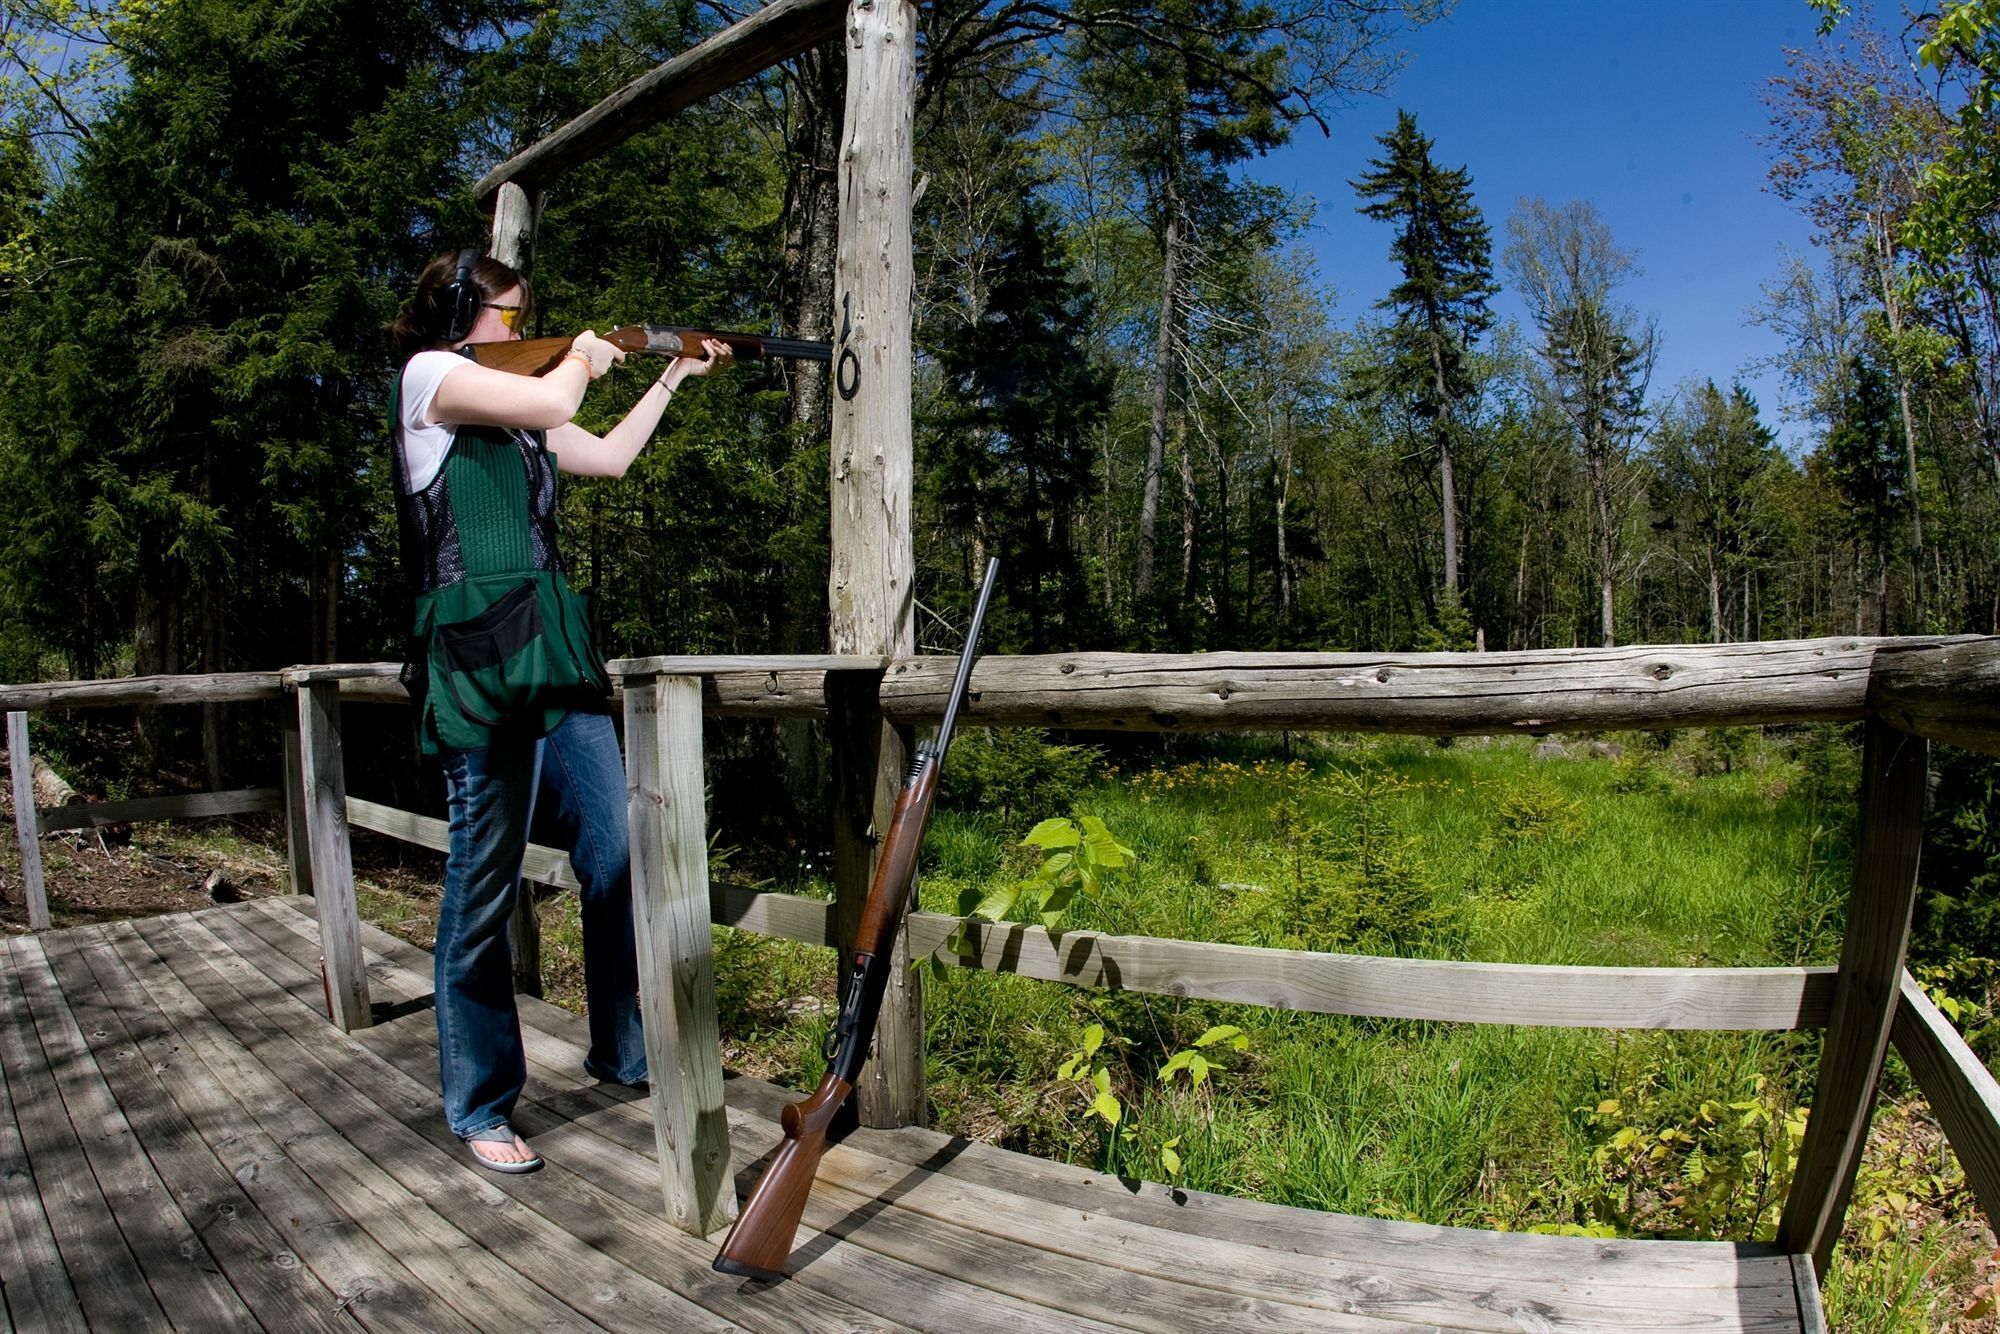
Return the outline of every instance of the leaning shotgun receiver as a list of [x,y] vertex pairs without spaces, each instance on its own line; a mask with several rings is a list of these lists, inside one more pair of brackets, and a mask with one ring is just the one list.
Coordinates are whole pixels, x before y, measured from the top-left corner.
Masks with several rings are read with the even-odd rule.
[[836,1113],[849,1095],[868,1055],[891,966],[891,947],[914,882],[918,850],[930,814],[943,762],[975,659],[981,627],[996,580],[998,561],[990,558],[942,721],[935,736],[921,743],[903,781],[864,907],[848,968],[838,1018],[827,1040],[828,1072],[814,1093],[804,1101],[782,1109],[783,1139],[712,1263],[719,1272],[766,1280],[780,1279]]
[[[830,362],[832,344],[822,341],[802,340],[664,326],[644,325],[623,327],[601,336],[630,354],[702,357],[702,341],[712,339],[729,345],[737,358],[747,359],[797,359]],[[541,375],[559,363],[575,341],[571,336],[467,344],[478,364],[518,374]]]

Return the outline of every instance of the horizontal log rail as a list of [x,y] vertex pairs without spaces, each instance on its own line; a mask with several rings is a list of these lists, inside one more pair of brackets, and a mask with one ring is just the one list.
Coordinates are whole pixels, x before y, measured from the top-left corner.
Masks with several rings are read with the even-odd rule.
[[[967,932],[975,952],[962,959],[943,947],[962,919],[919,911],[908,918],[913,957],[1079,986],[1257,1005],[1280,1010],[1369,1017],[1569,1027],[1730,1030],[1792,1030],[1824,1027],[1831,1007],[1832,968],[1618,968],[1480,963],[1304,952],[1078,931],[1053,936],[1038,926],[973,923]],[[720,924],[805,943],[833,945],[833,905],[826,900],[717,884],[710,890],[713,918]],[[449,846],[445,821],[349,797],[349,824],[442,852]],[[576,889],[578,884],[564,854],[547,847],[529,846],[522,876],[538,883]]]
[[[1090,729],[1168,731],[1342,730],[1454,735],[1855,721],[1877,706],[1899,728],[1985,750],[2000,750],[2000,708],[1988,679],[2000,680],[2000,637],[1841,638],[1759,643],[1452,654],[1322,654],[1278,653],[987,655],[977,665],[964,718],[973,723]],[[0,686],[0,709],[27,710],[270,698],[312,682],[339,681],[343,700],[407,703],[395,662],[296,667],[277,672]],[[613,667],[629,675],[702,675],[705,712],[721,717],[824,717],[826,670],[879,666],[882,659],[810,655],[684,655],[619,660]],[[880,691],[884,713],[894,723],[919,724],[940,716],[954,659],[915,656],[890,662]],[[1953,685],[1962,669],[1975,684]]]
[[1982,638],[1927,647],[1904,643],[1888,644],[1878,654],[1870,674],[1868,704],[1876,715],[1901,730],[1929,739],[1987,753],[2000,753],[2000,638]]
[[47,833],[86,828],[100,828],[116,824],[278,811],[284,808],[283,794],[275,787],[254,788],[153,797],[114,802],[92,803],[37,809],[38,832]]
[[[1865,716],[1870,668],[1881,647],[1916,644],[1929,649],[1953,640],[1846,638],[1757,643],[1440,654],[1279,653],[987,655],[977,665],[963,719],[969,723],[1147,731],[1340,730],[1459,735],[1853,721]],[[897,660],[880,690],[884,714],[906,725],[939,717],[950,686],[952,660],[929,657]]]
[[1890,1038],[1928,1101],[1963,1168],[1970,1186],[1989,1220],[2000,1218],[2000,1084],[1907,971],[1901,977],[1899,1001]]

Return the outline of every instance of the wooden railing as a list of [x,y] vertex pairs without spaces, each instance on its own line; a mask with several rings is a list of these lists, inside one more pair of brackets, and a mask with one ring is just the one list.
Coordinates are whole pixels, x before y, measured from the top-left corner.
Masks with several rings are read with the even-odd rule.
[[[1438,655],[1275,654],[987,656],[977,665],[963,719],[976,723],[1132,730],[1338,729],[1449,735],[1865,720],[1859,838],[1841,959],[1834,968],[1594,968],[1458,962],[1310,953],[1072,931],[1055,940],[1037,926],[974,925],[965,956],[942,948],[959,919],[913,912],[905,932],[911,956],[1067,983],[1326,1013],[1451,1021],[1620,1028],[1827,1030],[1818,1088],[1778,1243],[1825,1268],[1846,1203],[1891,1038],[1934,1107],[1989,1217],[2000,1207],[2000,1087],[1902,970],[1915,889],[1929,739],[2000,754],[2000,638],[1838,639],[1759,644]],[[952,665],[946,658],[657,658],[617,662],[625,720],[643,996],[652,1066],[681,1073],[654,1085],[662,1180],[670,1215],[691,1231],[710,1232],[734,1213],[714,1013],[711,923],[831,946],[843,921],[841,904],[708,882],[701,774],[701,716],[824,716],[867,688],[887,725],[909,727],[940,715]],[[318,897],[333,1019],[347,1029],[369,1022],[347,848],[348,824],[442,850],[444,823],[346,796],[339,750],[339,703],[402,699],[391,664],[356,664],[263,674],[0,687],[0,705],[22,721],[35,708],[298,696],[288,807],[308,855],[293,862]],[[531,847],[524,874],[545,884],[576,884],[560,852]]]

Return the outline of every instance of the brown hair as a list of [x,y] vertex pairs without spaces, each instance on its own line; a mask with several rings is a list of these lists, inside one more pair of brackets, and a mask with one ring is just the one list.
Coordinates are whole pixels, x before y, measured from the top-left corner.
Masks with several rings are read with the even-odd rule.
[[[399,316],[389,325],[389,337],[398,357],[406,358],[425,348],[444,345],[451,314],[443,292],[456,280],[462,250],[450,250],[439,253],[423,269],[411,298]],[[526,279],[512,267],[492,257],[481,255],[471,267],[471,280],[483,301],[490,302],[518,285],[523,291],[521,328],[526,329],[533,314],[533,292]]]

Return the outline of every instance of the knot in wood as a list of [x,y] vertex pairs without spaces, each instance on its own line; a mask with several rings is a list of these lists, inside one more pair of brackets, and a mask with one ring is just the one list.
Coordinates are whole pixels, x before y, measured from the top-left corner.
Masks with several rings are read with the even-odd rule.
[[1649,673],[1655,680],[1663,681],[1669,679],[1673,672],[1672,666],[1663,662],[1654,666]]
[[1390,672],[1387,668],[1379,669],[1376,675],[1376,680],[1380,683],[1387,683],[1390,678]]
[[1063,662],[1059,668],[1059,672],[1065,675],[1072,674],[1076,668],[1074,662]]
[[1226,701],[1232,696],[1232,690],[1228,685],[1224,684],[1217,687],[1215,692],[1216,698],[1221,701]]

